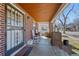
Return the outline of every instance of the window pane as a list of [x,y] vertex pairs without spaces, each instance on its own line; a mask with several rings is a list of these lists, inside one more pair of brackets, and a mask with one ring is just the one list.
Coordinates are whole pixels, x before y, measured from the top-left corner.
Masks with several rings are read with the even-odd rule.
[[8,9],[7,11],[7,25],[10,25],[10,15],[11,13]]
[[15,46],[19,45],[18,44],[18,32],[19,31],[15,30]]
[[23,16],[24,15],[20,14],[20,24],[22,28],[23,26]]
[[18,25],[20,28],[19,22],[20,24],[20,14],[19,16],[20,13],[18,11]]
[[14,9],[12,9],[11,14],[11,24],[13,27],[15,22],[14,18],[15,16]]
[[20,41],[20,30],[18,30],[18,44],[22,43]]
[[10,50],[11,48],[11,31],[7,31],[7,50]]
[[15,26],[19,25],[18,24],[18,20],[17,22],[18,18],[18,15],[16,10],[15,15]]
[[23,42],[23,31],[21,29],[19,33],[20,35],[20,42]]
[[15,33],[14,35],[14,30],[12,30],[12,49],[14,46],[15,42],[14,38],[15,39],[14,37]]

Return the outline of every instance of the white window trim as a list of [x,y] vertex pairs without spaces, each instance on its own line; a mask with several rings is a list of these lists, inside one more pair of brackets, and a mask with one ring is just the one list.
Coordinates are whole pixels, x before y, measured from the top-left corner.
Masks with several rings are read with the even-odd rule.
[[23,49],[26,45],[25,43],[23,46],[11,54],[10,56],[14,56]]
[[15,5],[16,4],[10,3],[11,5],[20,11],[24,14],[25,14],[25,12]]

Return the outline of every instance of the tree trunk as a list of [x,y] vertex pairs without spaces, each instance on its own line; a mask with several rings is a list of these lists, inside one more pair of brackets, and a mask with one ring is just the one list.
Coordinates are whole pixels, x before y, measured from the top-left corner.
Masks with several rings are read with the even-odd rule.
[[64,28],[63,32],[65,35],[66,31],[65,33],[66,29],[66,21],[67,17],[64,17],[64,23],[63,30]]
[[65,30],[66,30],[65,27],[64,25],[63,30],[64,35],[66,33]]
[[66,27],[64,23],[63,30],[64,35],[66,32]]

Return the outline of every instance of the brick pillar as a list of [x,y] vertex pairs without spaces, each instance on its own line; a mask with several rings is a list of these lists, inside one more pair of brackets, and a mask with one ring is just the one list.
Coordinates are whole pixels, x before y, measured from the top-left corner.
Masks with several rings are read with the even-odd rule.
[[35,25],[36,26],[35,33],[37,29],[38,32],[38,25],[37,21]]
[[53,32],[53,23],[49,22],[49,32]]
[[50,39],[52,37],[53,33],[53,23],[49,22],[49,33]]
[[5,55],[5,4],[1,3],[0,4],[0,56]]
[[25,19],[26,23],[25,25],[26,27],[26,42],[30,39],[32,39],[32,22],[33,24],[32,19],[30,16],[31,15],[27,16],[30,17]]
[[52,38],[51,42],[52,40],[51,44],[52,42],[53,46],[58,46],[56,47],[62,48],[62,36],[60,32],[53,32]]

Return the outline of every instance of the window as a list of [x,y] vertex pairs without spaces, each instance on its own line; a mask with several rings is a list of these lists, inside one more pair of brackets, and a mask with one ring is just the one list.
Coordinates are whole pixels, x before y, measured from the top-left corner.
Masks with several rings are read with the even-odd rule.
[[7,10],[6,15],[6,21],[7,19],[6,24],[6,55],[9,55],[19,48],[24,44],[24,37],[23,36],[24,32],[22,31],[24,31],[23,27],[24,29],[23,24],[23,19],[24,21],[23,17],[24,17],[23,13],[22,13],[11,5],[9,4],[7,4],[6,7]]

